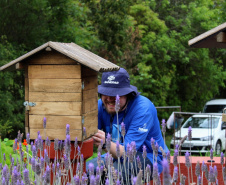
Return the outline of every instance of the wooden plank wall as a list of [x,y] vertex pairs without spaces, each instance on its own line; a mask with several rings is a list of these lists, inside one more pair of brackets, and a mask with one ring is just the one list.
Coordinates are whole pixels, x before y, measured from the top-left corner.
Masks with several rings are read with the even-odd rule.
[[[71,59],[61,54],[54,51],[49,52],[44,52],[29,60],[28,63],[28,84],[29,88],[28,95],[29,102],[36,102],[36,107],[30,107],[29,116],[29,130],[31,139],[37,139],[37,133],[39,130],[44,139],[48,136],[51,141],[57,138],[63,141],[66,137],[66,125],[70,123],[70,134],[73,139],[76,137],[80,140],[82,140],[82,92],[81,65],[77,63]],[[46,117],[47,121],[46,130],[43,129],[43,118]]]
[[82,113],[84,120],[84,125],[83,125],[86,129],[87,134],[87,138],[91,136],[97,132],[98,128],[98,93],[97,89],[98,85],[98,74],[97,72],[83,66],[82,69],[82,79],[84,83],[84,88],[82,92],[82,100],[83,104],[82,109]]

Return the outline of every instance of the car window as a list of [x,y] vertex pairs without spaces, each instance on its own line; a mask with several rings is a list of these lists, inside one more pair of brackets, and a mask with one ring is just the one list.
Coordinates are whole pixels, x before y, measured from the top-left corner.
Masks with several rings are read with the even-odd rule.
[[204,108],[203,112],[206,113],[222,113],[224,108],[226,107],[226,105],[206,105]]
[[190,117],[185,123],[183,126],[183,128],[188,128],[190,126],[193,128],[216,128],[218,126],[219,120],[221,118],[217,117]]

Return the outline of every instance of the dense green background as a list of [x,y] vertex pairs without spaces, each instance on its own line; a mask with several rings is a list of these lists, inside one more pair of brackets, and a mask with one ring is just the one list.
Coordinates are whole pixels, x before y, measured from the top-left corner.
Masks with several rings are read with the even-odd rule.
[[[197,49],[188,47],[188,41],[202,33],[211,29],[225,22],[226,12],[226,2],[222,0],[119,0],[18,0],[5,1],[0,0],[0,66],[5,64],[49,41],[68,42],[73,42],[128,70],[131,76],[131,81],[139,90],[144,95],[151,99],[156,106],[181,106],[183,111],[189,111],[194,112],[201,111],[205,102],[213,98],[224,98],[226,71],[225,49]],[[0,131],[3,137],[15,138],[18,130],[23,131],[24,117],[24,97],[23,72],[17,71],[13,72],[0,72]],[[158,112],[160,120],[168,117],[172,110],[163,110]]]

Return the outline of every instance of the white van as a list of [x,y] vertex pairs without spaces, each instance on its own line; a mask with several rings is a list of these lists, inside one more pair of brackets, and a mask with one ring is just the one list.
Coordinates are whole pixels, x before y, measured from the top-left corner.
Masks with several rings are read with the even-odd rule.
[[214,99],[216,100],[211,100],[206,103],[203,109],[203,112],[206,113],[222,113],[224,108],[226,107],[226,99]]
[[191,151],[193,153],[205,153],[211,150],[211,148],[215,151],[218,156],[220,154],[222,150],[225,150],[225,136],[226,122],[222,122],[222,114],[195,114],[187,119],[183,125],[182,125],[181,129],[176,132],[170,144],[170,148],[175,148],[174,145],[179,144],[181,140],[184,136],[188,135],[188,129],[190,125],[192,128],[192,139],[190,142],[187,138],[184,142],[181,147],[181,152]]

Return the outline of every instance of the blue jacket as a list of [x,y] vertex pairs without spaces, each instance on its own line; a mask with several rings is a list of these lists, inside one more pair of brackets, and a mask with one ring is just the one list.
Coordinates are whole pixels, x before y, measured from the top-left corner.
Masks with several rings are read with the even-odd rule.
[[[139,95],[128,102],[127,108],[123,111],[118,113],[118,120],[120,126],[122,121],[124,122],[126,129],[126,134],[124,140],[125,146],[133,141],[137,142],[136,143],[136,147],[137,151],[142,152],[143,150],[143,145],[145,145],[147,149],[147,156],[153,164],[153,151],[151,145],[151,141],[150,143],[152,137],[158,144],[160,146],[165,149],[166,153],[169,149],[165,146],[164,148],[164,142],[161,131],[159,121],[157,115],[157,111],[153,103],[147,98],[141,95]],[[118,136],[117,129],[117,116],[112,117],[111,115],[107,113],[105,109],[101,99],[98,102],[98,129],[102,129],[106,133],[110,133],[112,137],[112,141],[115,142]],[[161,162],[163,158],[160,149],[158,152],[158,156],[157,160],[159,173],[162,171],[162,167]],[[121,132],[121,128],[119,125],[119,129]],[[125,149],[126,151],[126,146]]]

